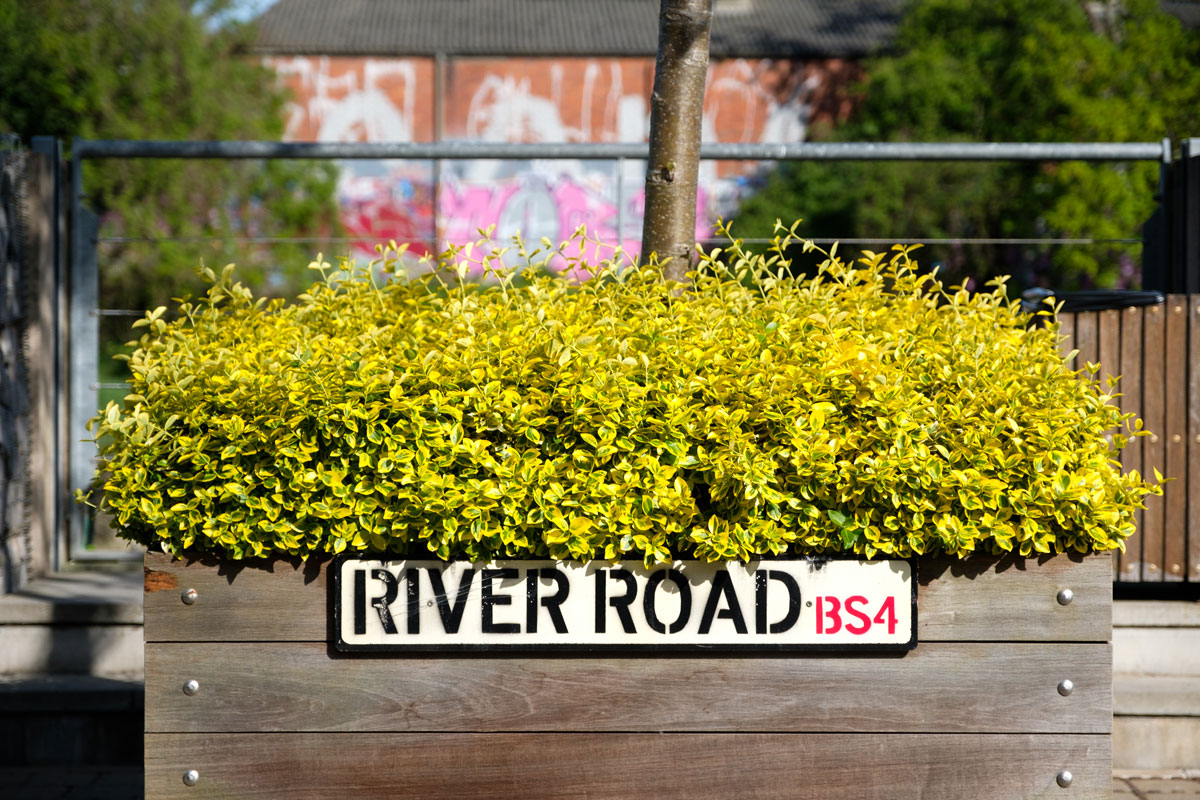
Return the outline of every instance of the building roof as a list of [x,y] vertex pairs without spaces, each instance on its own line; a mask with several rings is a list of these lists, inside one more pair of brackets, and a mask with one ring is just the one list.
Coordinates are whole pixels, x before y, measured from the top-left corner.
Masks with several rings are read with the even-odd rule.
[[[258,19],[257,53],[400,56],[454,55],[511,56],[591,55],[596,56],[654,56],[657,50],[659,1],[651,0],[279,0]],[[859,58],[888,45],[900,18],[905,0],[716,0],[710,50],[713,57]]]
[[1200,4],[1193,0],[1163,0],[1159,3],[1162,10],[1178,18],[1184,27],[1190,29],[1200,28]]

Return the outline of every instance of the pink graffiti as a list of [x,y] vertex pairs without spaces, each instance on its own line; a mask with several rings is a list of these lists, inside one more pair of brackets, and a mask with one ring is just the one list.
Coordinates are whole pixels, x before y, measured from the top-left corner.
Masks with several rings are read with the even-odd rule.
[[[644,188],[624,198],[625,212],[622,219],[615,201],[608,195],[580,183],[570,176],[562,173],[549,185],[540,177],[524,176],[484,184],[450,181],[443,183],[439,195],[439,220],[442,244],[463,246],[480,238],[480,231],[492,227],[491,240],[501,246],[510,244],[514,236],[519,236],[530,250],[542,246],[543,238],[556,246],[571,239],[582,226],[587,236],[582,252],[574,242],[565,252],[567,256],[557,256],[550,261],[551,268],[561,271],[569,269],[578,277],[586,277],[586,270],[570,264],[574,259],[593,267],[615,256],[618,243],[626,259],[636,257],[640,249],[641,223],[644,206]],[[706,197],[702,189],[697,202],[696,237],[702,239],[712,232],[705,220]]]
[[[353,249],[359,256],[374,257],[376,242],[409,243],[409,253],[418,257],[432,254],[438,252],[477,241],[491,227],[491,242],[498,247],[509,246],[518,235],[530,251],[543,246],[543,239],[556,246],[573,238],[581,227],[587,232],[582,252],[574,242],[566,252],[570,257],[555,256],[548,265],[558,271],[570,270],[577,277],[586,277],[587,270],[579,264],[595,267],[609,258],[635,258],[640,248],[644,188],[623,198],[624,215],[619,214],[611,183],[596,188],[563,173],[548,179],[531,174],[483,182],[447,177],[436,192],[428,173],[392,171],[385,175],[356,175],[345,171],[338,189],[342,221],[349,235],[357,240]],[[701,240],[712,233],[706,221],[706,194],[702,188],[697,203],[696,237]],[[515,254],[505,259],[515,267]],[[435,196],[439,213],[434,220]],[[624,256],[616,254],[618,243]]]
[[358,175],[345,171],[339,184],[339,199],[342,223],[349,236],[356,239],[353,249],[359,255],[374,257],[376,243],[392,241],[409,244],[409,253],[419,257],[431,253],[435,244],[432,185],[428,173],[392,172],[384,176]]

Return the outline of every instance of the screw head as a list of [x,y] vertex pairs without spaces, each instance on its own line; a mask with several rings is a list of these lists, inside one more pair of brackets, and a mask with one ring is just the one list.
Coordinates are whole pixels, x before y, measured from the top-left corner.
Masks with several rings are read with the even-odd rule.
[[196,786],[199,780],[199,772],[193,769],[185,772],[182,777],[183,783],[188,786]]
[[1073,781],[1073,776],[1071,772],[1067,770],[1062,770],[1056,777],[1056,781],[1058,785],[1064,788],[1069,787]]
[[181,599],[184,604],[191,605],[197,601],[198,597],[197,591],[193,588],[188,588],[181,593]]
[[191,679],[184,683],[182,689],[185,695],[192,696],[196,694],[199,690],[200,686],[197,680]]
[[1061,605],[1068,605],[1072,602],[1074,595],[1072,590],[1068,588],[1064,588],[1057,593],[1057,602]]
[[1058,693],[1063,696],[1068,696],[1073,692],[1074,686],[1072,681],[1068,679],[1061,680],[1057,687]]

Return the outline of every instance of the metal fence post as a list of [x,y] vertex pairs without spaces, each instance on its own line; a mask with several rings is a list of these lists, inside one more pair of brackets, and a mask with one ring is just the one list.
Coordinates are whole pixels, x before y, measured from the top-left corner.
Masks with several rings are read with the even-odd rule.
[[626,162],[626,158],[617,158],[616,163],[617,176],[616,179],[616,203],[617,218],[616,222],[617,234],[616,240],[617,247],[622,247],[624,242],[625,224],[625,213],[624,194],[625,196],[624,175]]
[[1155,200],[1158,205],[1142,227],[1142,290],[1167,291],[1168,276],[1173,268],[1175,201],[1173,188],[1174,172],[1170,139],[1164,139],[1162,156],[1159,162],[1159,180]]
[[1176,293],[1200,293],[1200,138],[1183,139],[1181,150],[1181,160],[1176,169],[1178,250],[1170,282],[1170,291]]
[[49,356],[53,378],[53,395],[51,399],[51,429],[46,432],[51,438],[50,448],[52,473],[48,479],[54,498],[50,519],[46,520],[46,529],[49,533],[49,570],[59,571],[65,560],[62,545],[62,527],[68,513],[66,503],[70,502],[64,489],[66,477],[64,390],[67,379],[63,355],[65,306],[67,297],[64,270],[64,239],[66,235],[63,196],[63,181],[64,177],[62,143],[56,137],[36,136],[31,138],[31,151],[44,155],[48,159],[52,190],[50,230],[53,295],[49,304],[51,339]]
[[[67,433],[69,458],[67,495],[69,503],[75,491],[88,489],[95,466],[96,446],[87,437],[86,422],[98,413],[98,372],[99,320],[94,312],[98,307],[99,286],[97,253],[98,217],[84,207],[79,140],[75,141],[72,154],[71,173],[71,220],[69,290],[69,368]],[[77,559],[84,554],[90,517],[87,507],[73,502],[69,512],[69,551],[66,558]]]

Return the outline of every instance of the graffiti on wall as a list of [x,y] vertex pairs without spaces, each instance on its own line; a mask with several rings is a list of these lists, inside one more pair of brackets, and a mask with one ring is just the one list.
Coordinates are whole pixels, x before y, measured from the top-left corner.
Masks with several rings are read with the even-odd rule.
[[[479,160],[458,162],[343,162],[338,188],[344,223],[351,236],[362,238],[357,250],[368,255],[379,240],[409,241],[417,253],[477,239],[479,229],[495,226],[493,240],[503,243],[519,232],[526,241],[563,241],[582,225],[595,238],[634,253],[640,244],[645,162],[608,163],[561,160],[517,163]],[[648,100],[653,80],[653,62],[648,59],[462,59],[447,62],[442,79],[442,139],[514,142],[642,142],[648,139]],[[293,141],[433,141],[435,76],[433,60],[338,57],[279,57],[266,60],[293,94],[287,109],[286,138]],[[797,62],[759,59],[715,62],[711,65],[703,119],[704,141],[787,143],[804,140],[815,102],[825,88],[823,71]],[[704,162],[701,167],[696,236],[708,237],[718,216],[731,216],[739,199],[754,181],[760,165]]]

